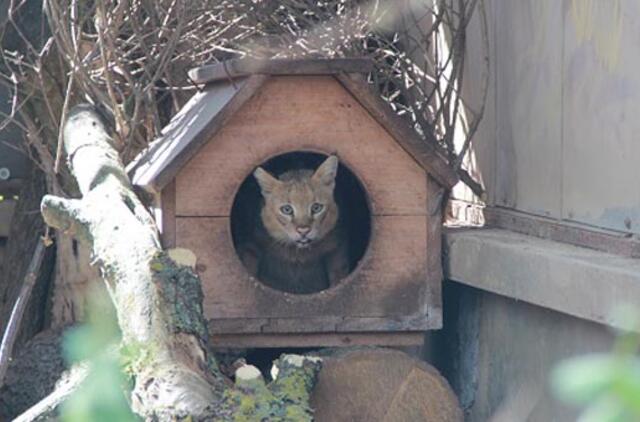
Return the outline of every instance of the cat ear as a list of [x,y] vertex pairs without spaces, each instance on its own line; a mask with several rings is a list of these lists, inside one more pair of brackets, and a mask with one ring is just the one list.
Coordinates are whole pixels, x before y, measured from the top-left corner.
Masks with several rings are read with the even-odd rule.
[[276,188],[280,181],[262,168],[258,167],[253,174],[257,181],[260,187],[262,194],[265,196],[272,192]]
[[331,155],[318,167],[312,177],[313,180],[321,183],[332,188],[335,184],[335,179],[338,167],[338,159],[336,155]]

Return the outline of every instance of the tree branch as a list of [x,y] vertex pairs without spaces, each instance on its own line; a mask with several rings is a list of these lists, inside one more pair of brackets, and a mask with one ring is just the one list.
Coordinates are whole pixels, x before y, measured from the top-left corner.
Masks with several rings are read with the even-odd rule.
[[[147,419],[172,420],[189,417],[197,419],[212,417],[216,420],[228,420],[239,412],[244,412],[250,420],[263,420],[262,414],[289,415],[281,420],[299,421],[312,420],[307,401],[320,366],[320,361],[307,358],[288,358],[279,360],[282,374],[279,381],[268,387],[256,379],[239,379],[236,389],[230,389],[219,369],[211,351],[207,326],[202,307],[203,296],[200,281],[191,268],[178,265],[161,249],[156,228],[150,215],[133,192],[126,174],[99,115],[88,104],[72,108],[64,128],[64,146],[83,198],[79,200],[69,200],[47,195],[43,200],[42,209],[46,222],[56,228],[73,233],[90,247],[95,261],[100,267],[115,306],[124,346],[138,354],[131,366],[134,380],[131,398],[132,410]],[[255,406],[246,407],[245,397],[254,396]]]
[[42,200],[41,205],[41,212],[45,221],[49,226],[54,227],[86,244],[90,242],[91,235],[86,224],[81,215],[81,200],[66,199],[50,195],[45,195]]

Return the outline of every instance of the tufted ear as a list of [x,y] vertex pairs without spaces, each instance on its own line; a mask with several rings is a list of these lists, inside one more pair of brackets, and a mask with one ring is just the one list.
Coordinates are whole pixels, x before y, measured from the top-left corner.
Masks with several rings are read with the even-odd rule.
[[269,195],[281,182],[276,178],[262,168],[258,167],[253,174],[257,181],[260,187],[263,196]]
[[338,165],[338,159],[336,155],[331,155],[318,167],[312,177],[313,180],[326,186],[333,188],[335,185],[335,178],[337,173]]

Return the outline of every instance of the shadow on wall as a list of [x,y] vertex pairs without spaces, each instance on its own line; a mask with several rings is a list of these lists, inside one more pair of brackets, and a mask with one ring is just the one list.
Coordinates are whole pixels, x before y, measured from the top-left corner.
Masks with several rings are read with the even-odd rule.
[[434,364],[447,379],[459,398],[467,422],[504,422],[519,421],[540,422],[576,420],[581,410],[561,402],[551,389],[550,374],[558,363],[569,357],[591,353],[610,351],[615,340],[614,334],[606,326],[449,281],[443,284],[444,316],[444,329],[435,333],[431,343]]

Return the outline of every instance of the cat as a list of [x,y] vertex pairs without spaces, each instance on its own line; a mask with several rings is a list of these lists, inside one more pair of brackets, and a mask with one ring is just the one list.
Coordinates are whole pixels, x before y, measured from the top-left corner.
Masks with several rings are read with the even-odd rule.
[[318,292],[334,285],[349,273],[349,263],[346,236],[334,196],[335,182],[338,166],[338,158],[332,154],[315,170],[305,169],[288,171],[276,178],[261,167],[257,168],[253,174],[259,186],[262,197],[261,210],[255,226],[252,241],[242,247],[241,258],[251,274],[269,286],[282,291],[300,294]]

